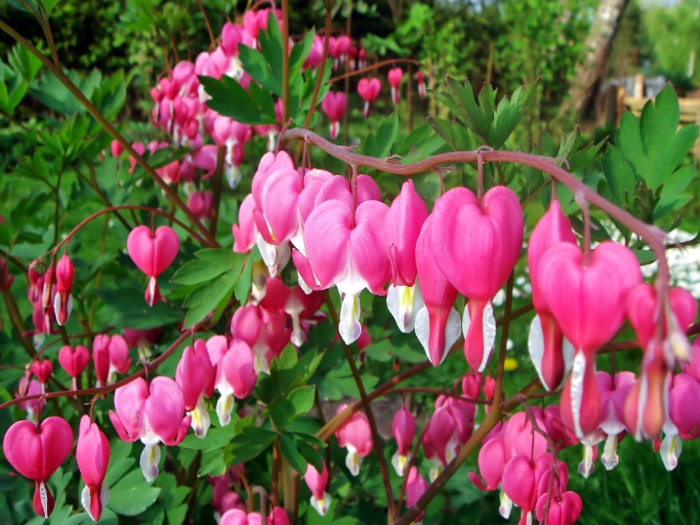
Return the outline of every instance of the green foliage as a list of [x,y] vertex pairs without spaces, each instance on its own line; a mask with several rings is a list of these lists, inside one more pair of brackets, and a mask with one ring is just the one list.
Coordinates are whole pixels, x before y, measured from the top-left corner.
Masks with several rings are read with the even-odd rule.
[[613,201],[638,215],[648,222],[657,222],[665,219],[689,201],[691,197],[685,191],[694,177],[693,166],[684,166],[683,162],[698,136],[698,126],[692,125],[679,128],[679,104],[673,88],[668,86],[657,97],[655,103],[651,101],[647,103],[639,119],[627,112],[623,116],[615,143],[607,149],[603,162],[603,169]]
[[187,263],[179,269],[173,278],[173,282],[189,287],[183,304],[188,309],[184,321],[185,328],[191,327],[205,319],[213,311],[212,322],[216,322],[223,313],[233,295],[243,304],[246,300],[250,290],[252,277],[252,261],[250,256],[217,249],[205,249],[195,253],[196,259]]
[[[511,96],[511,100],[505,97],[496,105],[496,90],[489,85],[484,85],[476,99],[471,85],[467,79],[462,83],[449,77],[443,87],[443,91],[436,93],[437,98],[448,107],[459,124],[470,131],[477,138],[479,143],[490,146],[495,149],[501,148],[521,120],[531,101],[536,89],[536,84],[518,88]],[[455,131],[450,130],[451,125],[434,119],[431,122],[438,132],[450,145],[459,147],[471,143],[463,134],[454,136]]]
[[646,32],[649,38],[653,60],[651,64],[651,73],[657,73],[662,74],[678,85],[685,88],[697,88],[700,83],[700,45],[697,36],[700,32],[700,18],[697,13],[697,2],[693,0],[682,0],[671,6],[657,7],[652,7],[643,11],[642,16]]

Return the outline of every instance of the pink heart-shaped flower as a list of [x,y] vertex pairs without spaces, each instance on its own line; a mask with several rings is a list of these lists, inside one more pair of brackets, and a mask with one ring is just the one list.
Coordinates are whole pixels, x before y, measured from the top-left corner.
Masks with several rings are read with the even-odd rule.
[[432,242],[436,252],[435,257],[439,267],[455,288],[466,297],[490,300],[504,284],[519,257],[523,238],[523,219],[520,204],[516,195],[508,187],[498,186],[488,191],[479,202],[469,189],[460,187],[450,190],[437,200],[433,212],[434,218],[431,228]]
[[73,445],[73,433],[68,423],[60,417],[50,416],[42,421],[38,428],[34,423],[27,420],[17,421],[8,429],[3,441],[3,450],[8,461],[19,473],[31,480],[40,482],[45,481],[53,474],[70,453]]
[[539,265],[538,285],[543,299],[563,330],[564,334],[577,350],[591,351],[609,341],[622,324],[626,314],[626,300],[628,292],[642,280],[641,270],[634,254],[627,247],[611,242],[603,242],[593,250],[587,259],[575,244],[562,242],[549,249],[542,258]]
[[149,227],[142,225],[133,229],[130,233],[127,240],[127,250],[131,258],[138,268],[150,277],[156,277],[165,271],[175,258],[179,250],[180,243],[177,235],[171,227],[161,225],[154,233]]
[[376,99],[381,89],[381,81],[377,78],[368,79],[363,77],[358,83],[357,88],[358,92],[365,102],[370,102]]

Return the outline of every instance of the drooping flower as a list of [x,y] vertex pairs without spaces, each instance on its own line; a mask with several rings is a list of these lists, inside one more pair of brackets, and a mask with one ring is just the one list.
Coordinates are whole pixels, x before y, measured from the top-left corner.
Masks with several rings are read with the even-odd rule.
[[23,476],[35,482],[35,490],[33,500],[33,508],[38,515],[46,519],[52,511],[54,506],[54,499],[47,484],[47,480],[58,468],[71,452],[73,444],[73,433],[70,426],[64,419],[54,416],[50,416],[37,425],[30,421],[24,420],[16,422],[8,429],[3,440],[3,451],[8,462]]
[[331,122],[330,129],[330,138],[333,140],[337,138],[339,131],[339,124],[343,117],[347,111],[347,98],[343,92],[331,92],[329,91],[323,100],[322,105],[322,109]]
[[511,273],[520,254],[523,236],[523,217],[518,197],[506,186],[495,186],[479,199],[467,188],[459,187],[448,191],[436,201],[430,230],[436,263],[450,283],[469,300],[464,315],[462,329],[465,335],[464,352],[468,363],[475,371],[483,371],[491,355],[496,333],[491,301]]
[[431,234],[433,216],[429,215],[423,224],[416,245],[416,260],[417,274],[425,307],[419,309],[416,315],[415,326],[415,333],[424,349],[427,356],[433,366],[438,366],[445,358],[450,348],[457,340],[461,333],[461,329],[459,315],[453,307],[457,296],[457,291],[448,280],[438,266],[435,256]]
[[59,351],[58,356],[58,360],[60,364],[71,377],[71,390],[77,390],[77,378],[85,369],[89,363],[90,355],[89,351],[85,346],[79,345],[74,348],[69,345],[64,345]]
[[640,267],[634,254],[626,247],[610,242],[603,242],[590,252],[585,254],[574,244],[563,242],[548,249],[538,265],[539,276],[538,285],[544,300],[567,338],[575,348],[572,372],[564,388],[560,402],[562,418],[580,439],[597,429],[602,416],[602,404],[595,380],[595,355],[599,347],[610,340],[622,324],[626,315],[626,305],[627,295],[642,279]]
[[320,474],[311,463],[308,464],[304,479],[308,487],[312,494],[310,501],[311,505],[321,516],[325,516],[330,506],[332,499],[326,489],[329,481],[329,474],[324,460],[323,463],[323,468]]
[[160,455],[159,443],[163,443],[171,446],[179,444],[184,438],[190,423],[190,416],[184,417],[185,407],[183,395],[175,381],[167,377],[160,376],[153,379],[149,385],[140,377],[116,390],[114,398],[115,410],[109,412],[110,420],[122,441],[131,442],[140,439],[145,446],[140,458],[140,463],[145,479],[150,482],[157,478]]
[[531,323],[528,341],[528,349],[534,366],[543,385],[549,390],[555,390],[560,386],[571,367],[574,350],[570,343],[564,339],[562,331],[543,298],[539,286],[539,263],[548,249],[560,242],[575,244],[576,240],[567,217],[562,213],[558,200],[552,199],[548,210],[535,227],[529,240],[527,255],[532,291],[532,302],[537,314]]
[[391,86],[391,99],[394,104],[398,104],[400,96],[399,92],[399,88],[402,80],[403,75],[403,71],[400,67],[396,67],[389,70],[388,75],[388,80]]
[[403,476],[408,459],[411,443],[415,434],[416,426],[414,417],[404,404],[399,411],[396,412],[392,421],[392,434],[397,443],[397,450],[392,459],[392,465],[399,476]]
[[358,92],[364,101],[363,112],[364,117],[367,118],[370,113],[370,103],[377,98],[381,89],[381,82],[377,77],[369,79],[365,78],[359,80],[357,87]]
[[110,457],[110,448],[106,437],[96,424],[90,421],[89,416],[85,415],[81,417],[78,440],[76,450],[76,461],[85,485],[81,494],[81,504],[93,521],[99,521],[103,509],[109,499],[109,492],[104,481]]
[[72,309],[72,297],[71,292],[73,284],[74,274],[74,266],[66,252],[56,264],[56,294],[54,298],[53,307],[57,323],[61,326],[66,323]]
[[161,225],[154,233],[148,226],[140,225],[132,230],[127,239],[127,249],[131,258],[138,268],[146,274],[149,279],[145,295],[146,303],[152,306],[160,300],[160,293],[157,281],[157,277],[167,269],[175,258],[179,250],[180,243],[177,235],[171,227]]
[[387,295],[387,305],[400,330],[405,333],[411,332],[414,328],[416,314],[424,305],[420,287],[416,282],[418,271],[416,261],[416,245],[423,224],[428,216],[427,206],[415,190],[412,179],[403,184],[400,194],[394,199],[384,221],[384,247],[391,264],[392,274],[392,280]]
[[[359,473],[359,470],[362,459],[368,455],[372,451],[373,443],[369,422],[366,415],[360,412],[356,412],[335,433],[336,438],[340,447],[345,447],[347,451],[346,465],[351,474],[356,477]],[[342,412],[348,405],[342,405],[338,408],[337,413]]]
[[175,381],[182,391],[185,404],[185,410],[192,416],[191,424],[196,436],[201,438],[205,437],[210,425],[210,417],[203,398],[212,396],[214,390],[215,370],[210,360],[205,341],[197,338],[193,347],[186,347],[178,364],[176,371]]

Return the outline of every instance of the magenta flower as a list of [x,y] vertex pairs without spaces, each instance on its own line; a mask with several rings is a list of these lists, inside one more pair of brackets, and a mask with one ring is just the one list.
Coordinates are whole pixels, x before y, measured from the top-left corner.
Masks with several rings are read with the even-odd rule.
[[85,415],[81,417],[76,453],[76,461],[85,485],[81,494],[81,504],[93,521],[99,521],[101,513],[109,498],[109,491],[103,483],[106,473],[110,457],[109,444],[106,437],[96,424],[91,422],[89,416]]
[[[406,506],[410,508],[414,507],[420,498],[428,489],[429,485],[426,481],[420,474],[416,466],[412,466],[409,470],[406,487]],[[422,520],[423,512],[421,512],[416,518],[417,522]]]
[[56,265],[56,294],[54,297],[53,307],[57,323],[61,326],[65,324],[72,309],[72,299],[71,292],[73,284],[74,274],[74,266],[67,254],[65,252]]
[[465,335],[464,351],[467,361],[474,370],[483,371],[491,355],[496,333],[491,301],[511,273],[520,254],[523,236],[523,218],[518,198],[508,187],[496,186],[479,199],[467,188],[453,188],[436,201],[433,213],[434,219],[431,225],[431,237],[437,264],[452,285],[469,300],[463,319],[463,331]]
[[73,433],[71,428],[65,420],[59,417],[51,416],[42,421],[40,425],[36,425],[32,422],[25,420],[15,422],[7,431],[3,440],[3,451],[8,462],[23,476],[35,482],[35,490],[33,500],[33,507],[36,513],[46,519],[52,511],[54,506],[54,499],[46,482],[71,452],[73,444]]
[[[351,474],[356,477],[359,473],[359,470],[362,459],[368,455],[372,451],[373,443],[369,424],[366,414],[357,412],[334,433],[340,447],[345,447],[347,451],[346,461],[346,465]],[[337,413],[341,412],[348,406],[343,404],[338,408]]]
[[403,75],[403,71],[400,67],[396,67],[389,70],[388,75],[388,80],[391,86],[391,99],[394,104],[398,104],[400,96],[399,93],[399,89],[402,79]]
[[58,357],[59,363],[71,377],[71,390],[77,390],[77,379],[87,366],[89,362],[90,356],[89,350],[85,346],[79,345],[74,348],[69,345],[65,345],[59,350]]
[[392,421],[392,434],[397,443],[398,448],[392,459],[392,465],[399,476],[403,476],[408,460],[411,443],[415,435],[416,425],[414,417],[404,404],[399,411],[396,412]]
[[138,378],[128,384],[117,389],[114,396],[115,410],[109,413],[110,419],[120,438],[128,443],[140,439],[145,446],[140,459],[141,469],[147,481],[152,481],[157,477],[160,455],[159,442],[171,446],[179,444],[184,438],[190,423],[190,416],[184,417],[185,406],[182,392],[174,381],[168,377],[160,376],[153,379],[149,386],[143,378]]
[[347,111],[347,98],[343,92],[331,92],[329,91],[324,99],[323,98],[322,107],[323,111],[329,119],[331,123],[330,128],[330,138],[333,140],[337,138],[339,131],[339,124],[343,117]]
[[611,339],[622,324],[626,315],[627,294],[642,280],[639,264],[633,253],[624,246],[610,242],[603,242],[585,256],[575,244],[563,242],[548,249],[538,265],[538,286],[545,302],[561,327],[565,337],[571,342],[575,349],[573,368],[561,397],[561,417],[580,439],[598,428],[602,415],[601,399],[595,381],[595,354],[598,348]]
[[453,306],[457,296],[457,291],[448,280],[438,266],[430,232],[434,216],[430,214],[423,224],[416,245],[416,260],[417,274],[425,307],[417,310],[415,324],[415,333],[424,349],[427,356],[433,366],[438,366],[445,358],[449,350],[459,337],[461,333],[461,329],[459,316]]
[[381,89],[381,82],[377,77],[369,79],[365,78],[360,79],[357,86],[358,93],[364,101],[363,115],[366,119],[370,113],[370,103],[377,98]]
[[320,474],[312,464],[308,463],[304,479],[308,487],[312,494],[310,501],[311,506],[322,516],[325,516],[331,504],[331,497],[326,490],[329,479],[329,474],[324,460],[323,463],[323,468]]
[[161,299],[157,281],[157,277],[167,269],[176,257],[180,246],[179,238],[172,228],[165,226],[160,226],[154,233],[149,227],[141,225],[133,229],[130,233],[127,240],[127,249],[131,258],[138,268],[148,276],[149,280],[145,295],[146,301],[151,307]]
[[186,411],[191,417],[191,425],[197,437],[204,438],[210,425],[210,417],[203,398],[212,396],[214,390],[215,370],[210,360],[205,341],[197,338],[193,347],[186,347],[177,366],[175,380],[182,392]]
[[394,200],[385,218],[383,231],[384,235],[384,247],[391,264],[392,274],[392,280],[387,295],[387,305],[399,328],[404,333],[412,332],[415,326],[415,317],[417,313],[424,305],[420,287],[415,284],[418,272],[416,260],[416,245],[423,224],[428,216],[427,208],[424,202],[414,189],[413,181],[409,180],[403,184],[401,192]]
[[356,209],[343,200],[333,199],[318,203],[306,220],[304,228],[304,242],[307,252],[308,260],[295,251],[293,255],[295,264],[303,281],[312,289],[321,290],[336,286],[341,294],[342,300],[339,323],[339,332],[346,345],[356,341],[361,334],[359,293],[365,288],[378,295],[384,295],[383,287],[390,275],[390,265],[382,247],[381,233],[383,222],[389,208],[381,202],[372,200],[361,202]]
[[564,339],[562,331],[542,296],[539,285],[539,263],[548,249],[562,241],[576,245],[576,239],[567,217],[562,212],[557,199],[552,199],[548,210],[542,217],[533,231],[529,241],[527,255],[532,291],[532,301],[537,314],[531,323],[528,341],[528,347],[532,362],[543,385],[549,390],[555,390],[560,386],[571,367],[574,350],[570,343]]

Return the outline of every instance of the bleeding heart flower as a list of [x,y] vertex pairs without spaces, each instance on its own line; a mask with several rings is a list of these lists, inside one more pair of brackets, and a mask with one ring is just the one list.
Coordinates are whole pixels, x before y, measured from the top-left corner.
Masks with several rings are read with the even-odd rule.
[[381,89],[381,81],[377,78],[368,79],[364,78],[359,80],[357,87],[358,92],[364,101],[363,115],[366,119],[370,112],[370,103],[377,98]]
[[110,448],[106,437],[96,424],[91,422],[89,416],[85,415],[81,418],[76,454],[76,461],[82,477],[86,485],[81,494],[81,504],[93,521],[99,521],[102,510],[109,500],[109,491],[103,483],[106,473],[110,457]]
[[361,202],[356,209],[344,201],[333,199],[319,203],[307,218],[304,228],[304,243],[307,251],[308,261],[298,251],[293,253],[294,262],[303,280],[313,289],[320,290],[336,286],[341,294],[342,302],[339,323],[339,333],[347,345],[358,339],[361,333],[359,294],[365,288],[378,295],[384,295],[383,287],[390,275],[390,265],[382,247],[381,232],[384,219],[389,209],[384,203],[372,200]]
[[550,391],[558,388],[571,367],[574,350],[570,343],[564,339],[562,331],[543,298],[539,286],[539,262],[549,248],[561,242],[576,244],[576,238],[567,217],[563,214],[557,200],[552,198],[550,207],[534,229],[528,244],[528,264],[532,289],[532,301],[537,314],[531,323],[528,344],[531,359],[544,386]]
[[572,370],[561,397],[561,411],[563,420],[573,429],[579,439],[592,432],[598,427],[602,414],[601,400],[595,381],[595,353],[599,347],[610,340],[621,326],[626,314],[626,303],[628,292],[643,280],[636,257],[627,247],[611,242],[604,242],[585,255],[573,244],[562,242],[548,249],[538,265],[538,285],[544,301],[561,327],[565,336],[576,349]]
[[[356,412],[336,431],[335,435],[339,446],[347,449],[346,465],[351,474],[356,477],[359,473],[359,470],[362,459],[368,455],[372,451],[373,443],[369,423],[366,415],[360,412]],[[336,413],[342,412],[348,405],[343,404],[338,409]]]
[[403,72],[400,67],[396,67],[389,70],[388,75],[388,80],[391,86],[391,99],[394,104],[398,104],[399,100],[399,87],[401,83]]
[[304,479],[312,494],[310,502],[312,507],[318,512],[320,516],[324,516],[328,510],[332,500],[330,495],[326,490],[329,479],[329,474],[324,460],[323,463],[323,468],[320,474],[311,463],[308,464]]
[[523,237],[523,218],[518,197],[506,186],[495,186],[478,200],[468,188],[453,188],[436,201],[433,213],[434,219],[431,226],[431,236],[437,264],[453,286],[469,300],[463,320],[463,331],[465,335],[464,355],[472,368],[483,372],[492,352],[495,338],[495,323],[490,302],[511,273],[520,254]]
[[[406,504],[407,508],[411,508],[415,506],[418,501],[428,489],[429,485],[419,472],[417,466],[412,466],[409,470],[406,485]],[[415,522],[420,522],[424,513],[422,512],[415,518]]]
[[403,476],[408,459],[411,443],[415,434],[416,426],[414,417],[404,404],[400,410],[396,412],[392,421],[392,434],[397,443],[397,451],[392,458],[392,465],[399,476]]
[[333,140],[337,138],[339,130],[339,123],[347,111],[347,98],[343,92],[333,92],[329,91],[323,100],[322,105],[322,109],[331,122],[330,131],[330,138]]
[[416,244],[423,224],[428,216],[427,206],[415,190],[412,179],[402,185],[401,193],[395,198],[384,221],[384,247],[391,264],[392,274],[392,281],[387,294],[387,305],[399,328],[404,333],[409,333],[414,329],[416,313],[424,306],[420,287],[416,285],[417,270],[416,259]]
[[215,370],[210,360],[205,341],[197,338],[193,347],[186,347],[177,366],[175,379],[182,392],[187,413],[192,416],[191,425],[197,437],[204,438],[210,425],[210,417],[203,398],[212,396],[214,390]]
[[77,390],[77,378],[85,369],[89,363],[90,355],[89,351],[85,346],[79,345],[74,348],[68,345],[64,345],[59,351],[58,356],[58,360],[60,364],[71,377],[71,390]]
[[430,232],[434,216],[430,214],[423,224],[416,245],[416,261],[417,273],[425,306],[419,309],[416,315],[415,326],[415,333],[424,349],[428,358],[433,366],[438,366],[445,358],[450,348],[458,339],[461,332],[459,315],[453,306],[457,296],[457,291],[450,283],[438,266],[435,257],[435,252]]
[[122,441],[132,442],[139,438],[145,446],[140,459],[141,468],[146,480],[150,482],[157,478],[160,455],[159,442],[172,446],[179,444],[184,438],[190,423],[190,416],[183,417],[185,407],[182,393],[174,380],[164,376],[160,376],[153,379],[149,385],[140,377],[116,390],[114,398],[115,411],[110,411],[109,418]]
[[61,326],[65,324],[72,309],[72,298],[71,293],[74,276],[74,266],[67,254],[66,252],[58,262],[56,266],[56,294],[54,297],[53,307],[56,318],[56,322]]
[[52,416],[45,419],[37,426],[32,422],[25,420],[15,422],[7,431],[3,440],[3,451],[9,463],[23,476],[35,482],[35,491],[33,501],[33,507],[36,513],[46,519],[53,510],[54,500],[46,482],[71,452],[73,444],[73,433],[69,424],[63,418]]
[[161,226],[154,232],[146,226],[140,225],[133,229],[130,233],[127,240],[127,250],[131,258],[138,268],[148,276],[149,280],[145,295],[146,301],[151,307],[160,300],[160,294],[157,282],[157,277],[166,270],[176,257],[180,246],[179,238],[172,228],[165,226]]

